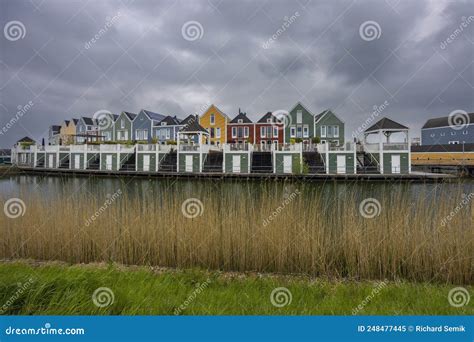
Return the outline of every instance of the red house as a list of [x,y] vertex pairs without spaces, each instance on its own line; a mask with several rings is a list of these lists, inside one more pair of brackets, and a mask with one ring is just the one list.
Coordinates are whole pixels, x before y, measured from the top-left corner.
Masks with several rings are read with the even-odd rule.
[[235,118],[231,120],[227,126],[227,143],[254,143],[255,132],[254,130],[255,124],[247,117],[246,113],[241,112],[239,108],[239,114]]
[[270,112],[268,112],[259,120],[255,124],[255,143],[261,145],[263,149],[265,145],[267,147],[271,144],[284,144],[285,135],[284,123],[282,122]]

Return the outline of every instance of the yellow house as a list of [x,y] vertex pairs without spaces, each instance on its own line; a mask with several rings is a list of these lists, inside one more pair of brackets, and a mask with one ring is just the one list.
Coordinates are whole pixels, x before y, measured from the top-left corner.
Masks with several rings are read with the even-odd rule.
[[209,137],[203,137],[203,143],[208,143],[212,144],[219,145],[223,144],[227,142],[227,125],[230,120],[228,116],[213,104],[201,115],[199,121],[200,125],[204,128],[209,132]]
[[60,131],[60,136],[61,142],[64,146],[65,145],[73,144],[75,139],[74,140],[76,133],[76,125],[78,120],[76,119],[72,119],[70,120],[64,120],[61,126]]

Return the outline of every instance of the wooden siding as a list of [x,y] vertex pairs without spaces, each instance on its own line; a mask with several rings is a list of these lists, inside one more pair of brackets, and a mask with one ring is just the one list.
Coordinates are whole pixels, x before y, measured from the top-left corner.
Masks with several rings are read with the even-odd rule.
[[[289,114],[290,117],[288,126],[285,129],[285,140],[288,144],[292,138],[300,138],[308,142],[314,135],[314,117],[302,104],[298,103],[291,111]],[[303,135],[303,129],[304,125],[308,127],[308,137],[304,138]],[[300,123],[298,123],[297,118],[297,114],[300,109],[302,112],[302,119]],[[295,136],[291,138],[291,128],[294,128],[295,132]],[[301,130],[301,137],[297,135],[299,127]]]
[[137,170],[140,171],[145,171],[144,168],[144,156],[146,155],[150,157],[150,162],[149,169],[148,171],[152,172],[156,172],[156,154],[154,153],[138,153],[137,156]]
[[[345,128],[345,124],[336,116],[331,112],[323,116],[318,123],[315,123],[315,136],[320,137],[321,141],[335,142],[339,145],[344,144]],[[339,134],[337,138],[328,136],[328,126],[339,126]],[[326,126],[326,137],[321,137],[321,126]]]
[[[255,143],[260,144],[263,140],[267,143],[269,142],[278,141],[278,143],[284,143],[284,133],[285,129],[283,124],[260,123],[254,125],[256,130],[255,135]],[[265,127],[267,132],[267,127],[269,127],[273,128],[274,126],[278,127],[278,136],[277,138],[273,137],[273,129],[271,130],[272,136],[269,138],[267,133],[265,137],[261,137],[261,127]]]
[[275,161],[274,159],[275,167],[275,172],[279,174],[285,173],[284,172],[284,156],[292,156],[292,173],[301,173],[302,170],[300,162],[301,164],[300,154],[298,153],[275,153]]
[[329,173],[334,174],[338,173],[337,172],[337,156],[343,155],[346,156],[346,168],[345,173],[348,174],[354,174],[354,162],[355,162],[353,153],[329,153]]
[[[210,144],[215,143],[224,144],[227,140],[227,128],[228,118],[220,112],[216,106],[211,105],[207,111],[199,118],[199,122],[202,127],[208,130],[209,134]],[[215,138],[215,130],[220,127],[220,138]],[[211,125],[210,120],[212,113],[215,117],[215,121],[214,125]],[[211,137],[211,128],[214,128],[214,138]],[[206,137],[203,137],[203,144],[205,141]]]
[[383,173],[386,174],[390,174],[392,173],[392,169],[391,156],[394,155],[399,155],[400,157],[400,172],[401,174],[405,174],[409,172],[409,154],[407,153],[383,153]]
[[193,173],[199,173],[200,169],[199,164],[199,153],[179,153],[179,172],[186,172],[186,156],[188,155],[192,155],[193,157]]
[[[227,126],[227,142],[230,143],[236,143],[240,141],[246,141],[244,142],[254,143],[255,125],[256,124],[250,123],[229,123]],[[235,138],[232,137],[232,127],[236,127],[237,129],[238,130],[240,128],[244,129],[244,127],[248,127],[249,132],[249,136],[246,138],[239,138],[238,135],[238,131],[237,132],[237,137]]]
[[455,165],[474,165],[474,152],[461,153],[461,152],[453,153],[455,152],[412,152],[411,159],[412,165]]
[[250,162],[249,157],[247,152],[242,152],[244,153],[225,153],[224,156],[224,168],[226,173],[233,173],[233,155],[237,155],[241,157],[240,161],[241,165],[240,166],[241,170],[240,173],[250,173]]

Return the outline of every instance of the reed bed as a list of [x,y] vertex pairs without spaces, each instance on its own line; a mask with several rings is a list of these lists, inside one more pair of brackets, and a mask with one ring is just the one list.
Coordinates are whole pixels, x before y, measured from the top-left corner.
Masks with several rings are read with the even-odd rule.
[[[78,193],[66,201],[63,196],[43,198],[40,194],[23,194],[26,209],[23,216],[13,219],[0,214],[0,257],[6,259],[26,258],[41,260],[58,260],[73,263],[110,262],[132,265],[148,265],[183,268],[198,267],[215,270],[269,272],[287,274],[304,274],[320,277],[362,280],[385,279],[470,284],[474,282],[474,261],[473,199],[466,200],[466,192],[459,186],[453,186],[449,194],[434,194],[427,188],[418,189],[416,196],[407,195],[411,188],[399,185],[373,196],[381,204],[373,218],[363,217],[359,207],[363,198],[358,191],[347,186],[341,191],[335,183],[331,189],[333,196],[328,200],[327,191],[315,191],[311,184],[291,184],[279,187],[272,184],[237,186],[224,190],[218,184],[210,185],[158,192],[152,191],[133,195],[124,188],[110,197],[94,196],[87,192]],[[183,210],[183,203],[191,198],[192,207]]]

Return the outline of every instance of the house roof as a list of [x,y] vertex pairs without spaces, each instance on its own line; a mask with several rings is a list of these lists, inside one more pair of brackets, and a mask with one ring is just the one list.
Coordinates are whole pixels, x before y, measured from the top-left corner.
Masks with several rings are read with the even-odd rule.
[[314,116],[315,116],[314,113],[313,113],[305,106],[299,101],[298,101],[289,112],[291,112],[299,105],[304,108],[307,112]]
[[257,123],[267,123],[267,122],[268,119],[272,119],[272,123],[281,123],[281,122],[277,117],[272,114],[272,112],[268,112],[258,120]]
[[162,114],[154,112],[147,110],[143,109],[140,111],[146,114],[150,120],[160,121],[164,119],[166,116]]
[[51,125],[50,128],[53,133],[59,133],[61,128],[61,126],[59,125]]
[[77,124],[79,120],[80,119],[77,119],[73,118],[72,121],[74,124],[74,125],[78,125]]
[[469,143],[471,144],[459,144],[437,145],[429,145],[411,146],[411,152],[474,152],[474,143]]
[[164,122],[168,125],[180,125],[180,121],[181,122],[176,116],[167,116],[158,123],[154,126],[158,126],[161,125],[162,122]]
[[185,125],[181,130],[181,132],[185,132],[194,133],[202,132],[208,134],[208,131],[199,124],[199,120],[197,117],[189,115],[184,121],[182,122],[187,121]]
[[137,115],[137,114],[129,112],[124,111],[123,113],[129,118],[129,120],[133,121]]
[[[449,116],[445,116],[447,117],[442,117],[430,119],[423,125],[422,129],[430,128],[445,127],[446,127],[450,126],[449,120]],[[474,125],[474,113],[468,113],[469,121],[469,123],[473,123]]]
[[94,125],[96,124],[94,119],[89,117],[81,117],[81,118],[87,126],[88,125]]
[[35,142],[34,140],[27,136],[26,136],[21,139],[16,142]]
[[324,116],[328,114],[332,114],[334,116],[342,122],[344,123],[344,121],[339,118],[331,109],[327,109],[322,112],[321,113],[314,116],[315,118],[315,123],[318,123]]
[[181,125],[186,125],[191,121],[195,121],[195,120],[199,121],[199,117],[197,115],[193,115],[191,114],[181,121]]
[[200,116],[203,116],[208,112],[210,108],[214,107],[219,113],[229,120],[230,120],[229,116],[217,107],[216,105],[212,104],[203,112],[204,113]]
[[238,123],[239,120],[242,120],[243,123],[252,123],[252,119],[251,121],[247,116],[246,113],[240,111],[240,108],[239,110],[239,114],[230,121],[230,123]]
[[71,120],[64,120],[64,122],[66,125],[67,127],[69,125],[70,121]]
[[378,121],[373,125],[364,131],[367,132],[379,130],[406,130],[409,128],[392,120],[388,118],[384,117]]

